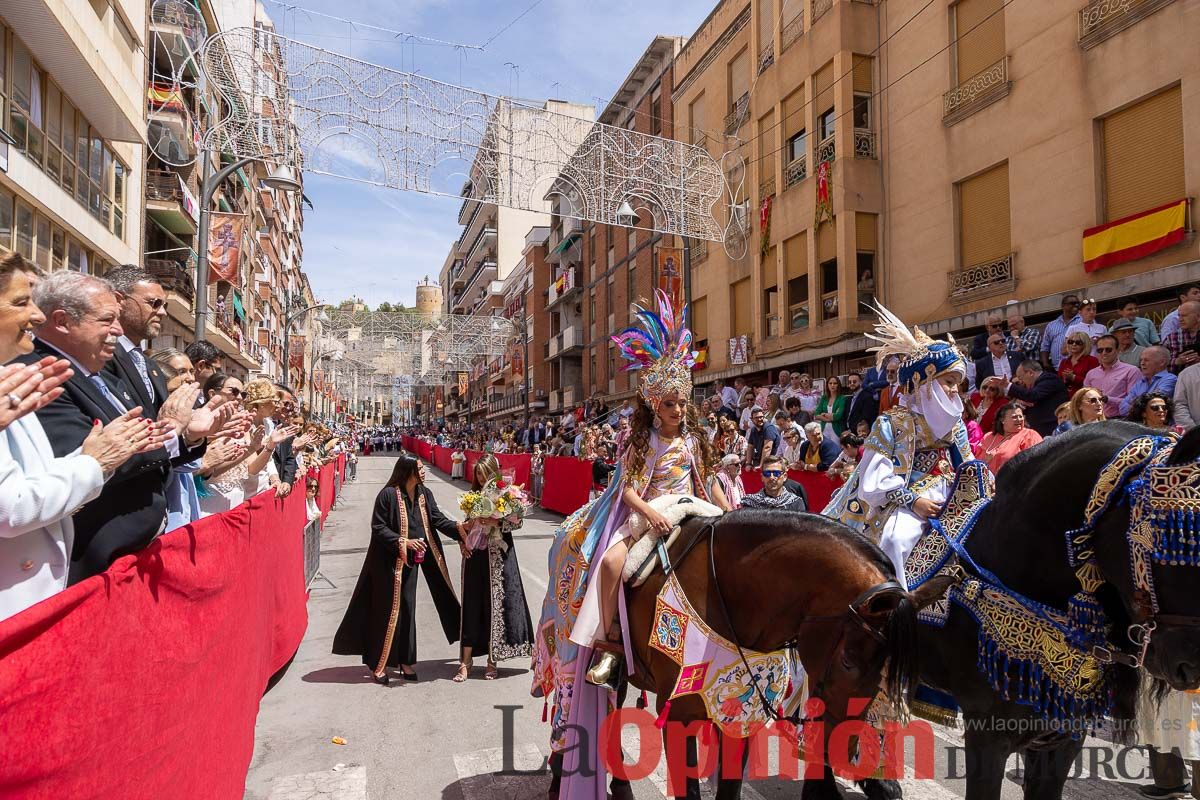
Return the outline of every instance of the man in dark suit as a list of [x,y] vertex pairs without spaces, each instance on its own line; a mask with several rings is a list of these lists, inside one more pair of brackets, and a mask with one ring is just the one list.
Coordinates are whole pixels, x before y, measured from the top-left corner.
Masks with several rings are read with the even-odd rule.
[[1023,356],[1019,354],[1012,354],[1007,351],[1007,340],[1003,333],[997,332],[992,332],[987,339],[987,354],[975,361],[976,373],[975,380],[976,386],[982,386],[984,380],[994,376],[1011,380],[1015,376],[1017,369],[1023,361]]
[[[283,441],[276,447],[272,457],[279,475],[279,483],[275,489],[279,498],[288,497],[295,482],[298,465],[294,452],[297,437],[292,437]],[[295,394],[287,385],[275,383],[278,401],[274,421],[277,426],[286,426],[291,424],[296,408]],[[301,442],[302,446],[307,442]]]
[[878,414],[878,401],[873,392],[864,385],[859,374],[852,372],[847,376],[847,389],[851,394],[846,420],[846,430],[855,431],[859,422],[865,422],[869,430]]
[[[57,458],[75,451],[92,430],[96,419],[104,425],[141,406],[136,391],[105,369],[122,335],[119,304],[109,282],[68,270],[47,275],[36,288],[33,298],[47,319],[39,328],[33,353],[21,359],[31,364],[48,355],[70,359],[75,373],[64,385],[64,393],[37,413]],[[160,410],[167,412],[157,424],[156,449],[133,456],[108,479],[100,496],[85,505],[73,516],[75,536],[68,579],[72,584],[104,571],[117,557],[142,549],[158,535],[165,523],[166,502],[163,489],[171,465],[167,446],[174,441],[176,448],[180,399],[166,401]]]
[[155,418],[168,397],[167,382],[156,363],[147,357],[141,346],[142,341],[149,341],[161,333],[163,321],[167,317],[165,292],[159,283],[148,273],[134,265],[124,265],[108,272],[104,279],[113,285],[120,308],[119,322],[123,332],[119,339],[112,358],[105,366],[105,371],[124,382],[148,416]]
[[[985,330],[974,337],[969,357],[974,361],[984,358],[988,355],[988,341],[992,335],[998,333],[1004,335],[1005,318],[997,310],[988,313]],[[976,378],[976,386],[982,379]]]
[[1066,385],[1056,373],[1045,370],[1038,361],[1028,360],[1021,363],[1016,372],[1015,379],[1005,388],[1009,399],[1020,401],[1026,406],[1025,413],[1026,425],[1045,437],[1051,435],[1057,425],[1055,410],[1070,399]]

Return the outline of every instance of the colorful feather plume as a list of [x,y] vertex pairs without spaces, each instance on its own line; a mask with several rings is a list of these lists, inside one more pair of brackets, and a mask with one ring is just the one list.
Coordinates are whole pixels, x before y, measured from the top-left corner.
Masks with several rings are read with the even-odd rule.
[[695,364],[695,354],[691,348],[692,340],[691,333],[686,326],[686,310],[677,316],[670,298],[665,292],[658,289],[655,293],[658,309],[657,313],[636,304],[632,307],[634,318],[640,323],[640,327],[630,327],[611,337],[620,355],[630,362],[622,371],[628,371],[649,368],[666,359],[678,362],[689,369]]

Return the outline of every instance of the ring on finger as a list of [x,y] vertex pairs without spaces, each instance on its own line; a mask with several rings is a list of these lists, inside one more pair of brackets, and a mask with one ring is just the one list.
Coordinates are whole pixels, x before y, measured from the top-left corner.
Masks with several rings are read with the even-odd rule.
[[20,405],[22,401],[20,397],[14,393],[8,393],[6,397],[9,409],[16,409]]

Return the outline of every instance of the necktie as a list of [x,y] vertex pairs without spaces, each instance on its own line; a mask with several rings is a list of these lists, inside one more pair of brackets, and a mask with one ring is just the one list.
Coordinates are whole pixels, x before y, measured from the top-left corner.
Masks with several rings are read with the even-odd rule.
[[117,412],[121,414],[125,413],[128,409],[124,407],[112,392],[100,374],[94,373],[88,378]]
[[135,347],[128,352],[135,365],[143,383],[147,391],[147,396],[152,402],[155,398],[155,392],[147,370],[145,355],[138,347]]

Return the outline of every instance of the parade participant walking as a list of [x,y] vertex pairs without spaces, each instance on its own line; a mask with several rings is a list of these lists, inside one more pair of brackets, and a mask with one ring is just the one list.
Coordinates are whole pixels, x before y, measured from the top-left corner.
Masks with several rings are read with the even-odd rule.
[[[474,656],[487,655],[486,680],[494,680],[498,675],[496,662],[530,656],[532,652],[533,629],[525,596],[512,532],[521,526],[522,520],[479,518],[465,524],[471,528],[462,544],[462,605],[460,666],[453,680],[458,683],[466,681]],[[475,465],[472,477],[472,490],[476,492],[492,487],[503,489],[500,465],[496,456],[489,454],[480,458]]]
[[938,511],[946,500],[958,465],[971,458],[959,389],[967,368],[954,344],[933,340],[918,328],[910,332],[903,322],[880,305],[880,320],[870,337],[881,343],[875,350],[879,366],[895,355],[901,359],[899,378],[903,393],[900,404],[878,417],[864,445],[863,458],[845,485],[836,493],[823,513],[865,532],[890,558],[902,583],[905,560],[921,536],[927,520]]
[[361,656],[377,684],[389,684],[388,667],[400,667],[404,680],[416,680],[416,570],[422,569],[449,645],[458,641],[461,610],[450,580],[437,533],[461,543],[465,535],[464,526],[443,514],[425,483],[424,465],[410,455],[399,456],[388,482],[376,497],[371,526],[371,539],[355,590],[333,643],[333,654]]

